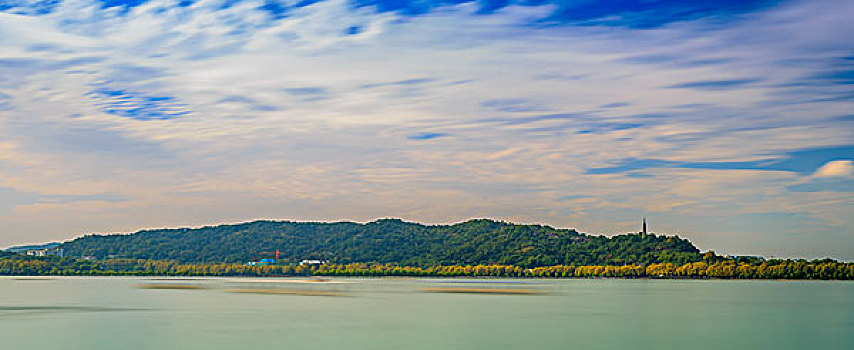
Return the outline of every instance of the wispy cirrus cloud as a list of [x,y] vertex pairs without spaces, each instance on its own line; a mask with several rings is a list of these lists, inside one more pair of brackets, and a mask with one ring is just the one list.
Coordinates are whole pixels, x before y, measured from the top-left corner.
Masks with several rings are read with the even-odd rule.
[[818,177],[824,174],[834,174],[849,170],[846,166],[850,166],[850,161],[833,161],[839,157],[848,158],[854,158],[854,146],[826,147],[811,149],[805,149],[787,152],[780,158],[773,158],[750,161],[738,161],[734,162],[718,161],[671,161],[659,159],[622,159],[614,166],[588,169],[587,174],[604,174],[619,173],[654,168],[714,169],[773,171],[795,172],[803,174],[815,172]]
[[420,133],[407,136],[408,139],[415,140],[427,140],[445,137],[449,136],[450,135],[443,133],[431,132],[427,132],[425,133]]
[[533,112],[544,111],[549,108],[526,99],[514,98],[509,98],[507,99],[494,99],[481,102],[481,106],[483,107],[501,112]]
[[145,94],[108,85],[101,85],[94,88],[86,95],[97,101],[94,103],[101,108],[104,112],[115,115],[140,120],[152,120],[156,119],[165,120],[180,117],[188,114],[191,112],[186,105],[179,102],[175,97],[167,96],[154,96]]
[[740,89],[751,84],[757,83],[761,79],[734,79],[730,80],[715,80],[693,81],[675,84],[668,86],[669,88],[684,89],[692,89],[710,91],[719,91]]
[[122,202],[129,199],[119,195],[111,194],[78,195],[56,194],[28,193],[22,193],[10,188],[0,188],[0,216],[6,216],[19,206],[45,204],[66,204],[84,202]]

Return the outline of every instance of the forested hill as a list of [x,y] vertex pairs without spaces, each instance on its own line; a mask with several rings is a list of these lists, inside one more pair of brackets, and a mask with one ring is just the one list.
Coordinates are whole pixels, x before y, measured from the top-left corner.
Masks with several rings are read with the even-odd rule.
[[78,257],[84,256],[170,260],[185,262],[244,262],[273,257],[278,249],[282,262],[295,262],[305,259],[327,260],[334,263],[368,262],[389,263],[411,266],[501,264],[529,267],[560,265],[615,265],[666,262],[683,263],[701,260],[699,250],[688,241],[677,236],[669,236],[628,234],[611,237],[586,235],[571,229],[559,229],[538,225],[521,225],[484,219],[473,220],[451,225],[425,225],[393,219],[383,219],[364,224],[345,222],[332,223],[263,221],[189,229],[169,229],[147,230],[127,235],[88,235],[63,244],[66,255]]

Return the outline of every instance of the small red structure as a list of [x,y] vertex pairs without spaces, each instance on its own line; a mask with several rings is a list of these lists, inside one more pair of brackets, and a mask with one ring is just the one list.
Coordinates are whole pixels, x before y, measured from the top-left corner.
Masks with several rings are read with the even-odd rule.
[[259,254],[275,254],[275,258],[277,261],[279,260],[280,252],[278,249],[274,252],[262,252]]

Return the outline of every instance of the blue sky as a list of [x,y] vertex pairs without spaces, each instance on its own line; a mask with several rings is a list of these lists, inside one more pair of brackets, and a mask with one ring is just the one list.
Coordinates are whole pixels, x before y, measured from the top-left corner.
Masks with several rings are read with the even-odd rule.
[[585,232],[612,234],[636,231],[641,217],[649,217],[651,230],[688,237],[702,249],[721,253],[854,259],[854,117],[854,36],[854,3],[847,1],[613,1],[569,0],[485,1],[330,0],[274,1],[216,0],[0,1],[0,246],[67,239],[90,232],[129,232],[144,228],[192,226],[257,219],[368,221],[385,216],[438,224],[482,217],[576,228]]

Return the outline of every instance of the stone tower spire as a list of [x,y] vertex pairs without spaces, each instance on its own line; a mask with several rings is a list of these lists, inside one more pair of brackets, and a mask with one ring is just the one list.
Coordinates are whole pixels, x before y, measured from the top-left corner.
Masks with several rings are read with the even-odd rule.
[[641,231],[642,237],[646,237],[647,235],[647,224],[645,216],[643,219],[642,232]]

